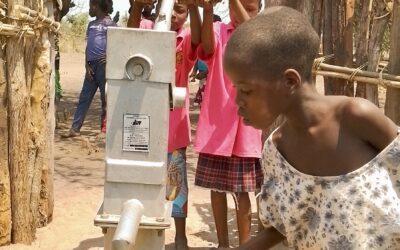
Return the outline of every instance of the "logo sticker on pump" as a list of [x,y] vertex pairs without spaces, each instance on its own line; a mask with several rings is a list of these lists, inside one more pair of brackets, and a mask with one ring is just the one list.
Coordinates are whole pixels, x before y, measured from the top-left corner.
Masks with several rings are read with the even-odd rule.
[[150,116],[141,114],[123,114],[123,151],[145,152],[149,152],[150,127]]

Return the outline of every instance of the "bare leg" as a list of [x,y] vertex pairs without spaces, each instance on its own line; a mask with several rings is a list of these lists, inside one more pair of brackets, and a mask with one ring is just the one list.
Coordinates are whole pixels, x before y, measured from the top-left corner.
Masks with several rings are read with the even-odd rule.
[[186,218],[174,218],[176,231],[175,240],[175,249],[178,250],[187,250],[189,249],[187,244],[186,229]]
[[250,240],[251,236],[251,205],[248,193],[239,193],[237,199],[238,197],[238,202],[237,219],[239,235],[239,244],[241,245]]
[[[256,233],[259,233],[265,229],[261,221],[259,213],[259,207],[260,197],[258,196],[256,200],[257,208],[257,216],[258,228],[258,232]],[[255,193],[256,196],[259,192],[261,192],[258,188]]]
[[226,193],[211,191],[211,202],[216,228],[219,246],[217,247],[223,247],[228,248],[229,246],[228,225],[227,224],[227,200]]

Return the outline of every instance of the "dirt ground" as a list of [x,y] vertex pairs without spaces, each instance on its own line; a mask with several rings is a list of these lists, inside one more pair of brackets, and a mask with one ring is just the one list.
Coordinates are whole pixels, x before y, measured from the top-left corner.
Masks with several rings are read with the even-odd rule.
[[[81,137],[69,139],[63,139],[59,136],[69,129],[82,84],[84,73],[84,55],[76,53],[61,54],[61,82],[64,92],[64,96],[59,103],[56,116],[58,121],[55,137],[54,206],[53,221],[47,226],[37,230],[37,239],[31,246],[17,245],[2,247],[0,249],[14,250],[27,249],[62,250],[73,250],[101,249],[103,245],[103,235],[101,229],[93,225],[93,220],[103,199],[104,167],[104,139],[100,136],[100,103],[98,93],[94,99],[81,132]],[[190,146],[188,152],[189,212],[187,222],[187,231],[189,246],[194,250],[208,249],[216,246],[217,241],[210,202],[209,191],[194,187],[194,176],[197,159],[197,155]],[[231,245],[237,247],[238,241],[235,213],[233,200],[230,196],[228,217]],[[173,225],[166,233],[166,250],[174,249],[173,241],[175,232]],[[199,108],[192,105],[191,109],[192,130],[194,134],[199,112]],[[253,220],[252,231],[256,235],[257,225],[255,199],[253,193],[251,199],[253,207]],[[197,84],[190,84],[192,104]],[[283,249],[281,246],[276,249]]]

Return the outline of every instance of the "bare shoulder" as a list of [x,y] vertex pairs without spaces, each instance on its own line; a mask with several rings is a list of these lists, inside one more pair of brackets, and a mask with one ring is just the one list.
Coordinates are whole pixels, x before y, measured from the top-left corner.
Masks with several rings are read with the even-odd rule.
[[379,150],[381,150],[394,140],[397,134],[397,127],[394,122],[384,115],[382,111],[372,103],[370,101],[360,98],[344,98],[340,107],[342,118],[341,124],[347,128],[352,134],[354,134],[370,144]]

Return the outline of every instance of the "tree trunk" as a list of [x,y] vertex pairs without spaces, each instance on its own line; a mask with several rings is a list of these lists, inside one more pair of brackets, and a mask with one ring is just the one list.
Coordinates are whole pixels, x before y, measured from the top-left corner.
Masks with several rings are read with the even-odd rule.
[[[334,0],[330,1],[324,1],[323,8],[323,14],[324,12],[323,19],[323,54],[326,56],[333,54],[334,54],[334,45],[333,40],[334,42],[333,17],[333,12],[337,12],[336,3],[337,0]],[[333,95],[335,92],[335,83],[334,79],[325,77],[324,80],[324,89],[325,95]]]
[[[338,65],[348,67],[352,67],[353,61],[353,27],[354,5],[354,0],[338,0],[337,11],[333,13],[338,15],[333,15],[333,23],[336,36],[334,39],[334,59],[335,65]],[[335,95],[344,95],[353,96],[354,87],[352,87],[353,83],[349,83],[348,81],[340,79],[335,79],[335,86],[333,87]]]
[[[344,1],[346,6],[345,16],[344,39],[344,50],[345,54],[344,63],[343,65],[349,67],[353,67],[353,44],[354,24],[355,2],[355,0],[346,0],[348,1]],[[344,93],[345,95],[353,97],[355,93],[354,88],[354,82],[347,81],[345,87]]]
[[[364,1],[366,0],[358,0],[356,5],[359,11],[357,18],[357,26],[355,34],[355,45],[356,49],[355,53],[356,67],[359,67],[367,63],[368,63],[368,48],[369,32],[371,24],[371,10],[372,0]],[[359,97],[366,98],[366,84],[361,82],[357,82],[356,96]]]
[[[42,164],[38,164],[37,168],[41,170],[40,193],[37,215],[37,226],[42,227],[46,225],[52,220],[53,208],[53,152],[52,152],[54,137],[54,98],[55,90],[53,86],[54,75],[51,74],[52,70],[51,65],[54,65],[50,59],[52,58],[50,39],[48,30],[43,30],[40,45],[37,51],[37,65],[35,71],[34,80],[32,86],[32,92],[37,89],[35,103],[32,102],[32,108],[35,108],[38,127],[43,128],[40,135],[41,143],[39,149],[37,158],[41,160]],[[53,13],[52,3],[48,1],[44,8],[49,14]]]
[[[389,21],[390,15],[386,15],[388,11],[386,8],[386,4],[385,0],[376,0],[375,12],[371,31],[371,35],[369,40],[368,55],[368,71],[376,72],[380,61],[381,53],[381,48],[380,46],[383,40],[383,37]],[[366,98],[378,106],[379,106],[378,93],[378,87],[374,85],[366,84]]]
[[[49,102],[49,87],[48,82],[50,75],[50,70],[48,61],[50,56],[48,50],[50,46],[47,40],[43,41],[44,36],[42,35],[42,41],[36,51],[35,59],[36,65],[33,78],[31,92],[31,115],[33,130],[31,133],[34,143],[34,147],[31,151],[31,159],[33,163],[33,171],[35,174],[33,179],[31,207],[33,211],[40,211],[34,214],[37,226],[47,225],[47,202],[42,203],[39,207],[39,200],[47,199],[47,193],[45,189],[43,190],[42,186],[47,177],[47,173],[43,173],[43,169],[48,169],[48,149],[47,138],[49,133],[47,123],[47,118]],[[43,179],[43,174],[45,174],[46,178]]]
[[[400,0],[394,0],[393,11],[393,19],[391,32],[389,64],[388,68],[390,74],[400,75],[400,42],[399,44],[400,38]],[[393,120],[396,124],[400,126],[400,89],[390,88],[389,86],[386,93],[385,114]]]
[[[12,223],[12,242],[17,244],[17,242],[30,244],[35,238],[35,227],[32,214],[30,207],[30,190],[28,182],[29,178],[28,171],[28,144],[30,143],[29,128],[30,124],[29,91],[27,87],[27,73],[25,69],[24,53],[27,39],[16,37],[9,38],[6,46],[8,95],[9,119],[9,153],[11,193]],[[14,4],[24,5],[24,0],[8,0],[8,6],[9,14],[13,15]],[[11,24],[18,24],[15,20]]]
[[[353,27],[354,5],[354,0],[334,0],[330,1],[324,1],[324,20],[323,43],[323,49],[324,55],[334,54],[333,64],[342,66],[351,67],[353,66]],[[354,89],[353,84],[341,79],[330,79],[325,77],[325,95],[345,95],[353,96]]]
[[[45,226],[52,217],[53,207],[53,186],[52,182],[53,168],[52,153],[54,134],[54,105],[49,101],[54,99],[54,92],[50,100],[50,86],[49,82],[51,71],[51,48],[49,40],[49,31],[46,27],[35,26],[35,36],[25,36],[26,32],[14,36],[8,34],[6,38],[0,29],[0,39],[2,46],[0,50],[0,201],[0,245],[5,245],[9,243],[19,243],[30,244],[34,240],[37,226]],[[29,0],[9,0],[7,7],[7,16],[18,16],[15,5],[21,5],[47,16],[47,5],[52,6],[52,0],[45,0],[45,7],[43,1]],[[11,18],[3,18],[9,24],[20,27],[27,26],[34,27],[33,23]]]
[[[10,180],[8,160],[8,127],[7,120],[8,122],[7,101],[7,85],[5,71],[5,65],[4,50],[0,47],[0,245],[10,244],[11,240],[11,215],[10,184]],[[4,44],[4,40],[1,38],[1,44]]]
[[318,35],[321,37],[322,28],[323,12],[323,0],[305,0],[303,13],[307,16],[309,17],[310,22],[313,26]]

